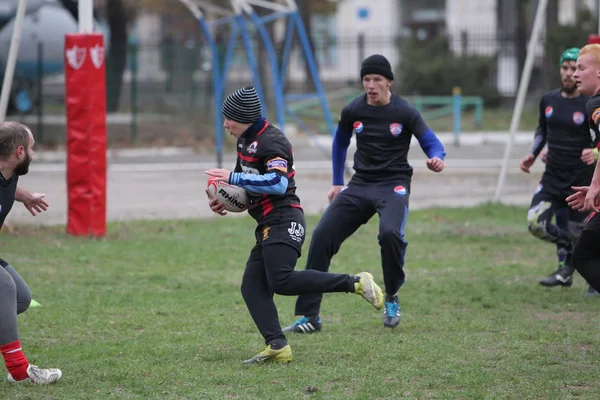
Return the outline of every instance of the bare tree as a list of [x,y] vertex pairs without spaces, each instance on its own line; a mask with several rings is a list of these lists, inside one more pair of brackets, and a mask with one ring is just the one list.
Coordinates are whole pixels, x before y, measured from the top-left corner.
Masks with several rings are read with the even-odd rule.
[[110,28],[110,43],[108,55],[106,60],[107,80],[107,112],[114,112],[118,110],[122,86],[123,75],[126,68],[128,36],[127,34],[128,14],[123,0],[106,0],[106,16],[107,22]]

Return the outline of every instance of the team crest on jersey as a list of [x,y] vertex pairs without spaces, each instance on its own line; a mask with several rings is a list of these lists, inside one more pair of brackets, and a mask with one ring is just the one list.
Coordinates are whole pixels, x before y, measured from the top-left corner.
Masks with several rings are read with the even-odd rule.
[[576,125],[582,125],[585,121],[585,116],[583,113],[579,112],[574,112],[573,115],[573,120]]
[[355,121],[353,125],[353,126],[355,133],[359,133],[362,132],[363,128],[363,126],[362,122],[358,121]]
[[258,141],[254,141],[247,147],[246,151],[251,154],[253,154],[257,152]]
[[398,123],[392,123],[394,124],[390,124],[390,131],[392,135],[396,137],[400,135],[402,131],[403,125]]
[[394,191],[395,193],[403,196],[406,195],[407,192],[405,187],[401,186],[396,186],[394,189]]
[[547,106],[545,109],[545,114],[546,118],[550,118],[552,116],[553,112],[553,108],[551,106]]

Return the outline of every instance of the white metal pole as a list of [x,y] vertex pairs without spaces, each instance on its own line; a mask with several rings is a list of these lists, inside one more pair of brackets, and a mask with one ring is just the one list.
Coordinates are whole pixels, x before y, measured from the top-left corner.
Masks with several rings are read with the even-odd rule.
[[89,34],[93,32],[93,0],[78,0],[78,9],[79,31],[80,34]]
[[5,121],[10,93],[12,89],[12,84],[17,58],[23,22],[27,4],[27,0],[19,0],[17,7],[16,15],[13,27],[13,31],[10,46],[8,57],[5,69],[4,77],[2,86],[2,90],[0,94],[0,122]]
[[507,172],[509,160],[515,135],[521,118],[526,94],[528,88],[535,55],[536,46],[537,46],[542,28],[548,0],[540,0],[537,9],[530,39],[528,46],[524,68],[519,85],[516,101],[512,116],[510,127],[510,135],[505,149],[503,161],[497,184],[494,200],[496,202],[500,200],[501,195]]

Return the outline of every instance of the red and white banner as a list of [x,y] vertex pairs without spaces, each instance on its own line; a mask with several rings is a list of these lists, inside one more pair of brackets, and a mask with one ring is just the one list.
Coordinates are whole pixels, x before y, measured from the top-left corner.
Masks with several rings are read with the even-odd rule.
[[102,34],[66,34],[65,39],[64,55],[65,65],[67,129],[67,180],[68,202],[67,233],[74,235],[104,236],[106,231],[106,147],[107,140],[106,117],[106,85],[104,41]]

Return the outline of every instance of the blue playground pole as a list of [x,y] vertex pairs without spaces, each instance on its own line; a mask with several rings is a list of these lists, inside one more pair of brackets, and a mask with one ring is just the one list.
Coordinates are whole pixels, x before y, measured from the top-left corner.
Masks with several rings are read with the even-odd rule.
[[331,135],[335,135],[335,127],[332,119],[324,89],[321,82],[314,57],[313,49],[311,48],[307,33],[298,12],[295,11],[291,13],[291,17],[295,22],[299,36],[305,55],[305,59],[307,63],[316,89],[319,97],[328,129]]
[[266,100],[262,88],[262,84],[258,70],[257,60],[251,42],[251,36],[246,25],[243,15],[239,14],[235,18],[241,32],[242,42],[247,55],[249,66],[252,74],[252,78],[260,100],[263,105],[262,113],[265,118],[268,117],[268,113],[266,105]]
[[288,17],[286,35],[284,40],[283,49],[283,53],[280,77],[282,80],[282,91],[285,92],[285,81],[288,73],[289,63],[291,53],[295,20]]
[[453,96],[452,100],[453,108],[453,133],[454,143],[457,147],[460,143],[461,123],[462,106],[461,101],[461,87],[453,87]]
[[[253,83],[261,101],[264,105],[264,97],[259,73],[258,73],[256,57],[255,57],[250,38],[244,19],[240,14],[235,17],[227,17],[219,19],[217,23],[221,25],[228,22],[232,23],[232,29],[228,41],[224,57],[221,76],[221,85],[224,98],[224,92],[227,87],[227,77],[231,67],[236,48],[238,36],[241,33],[242,42],[247,56],[248,64],[252,75]],[[266,108],[263,113],[264,117],[268,117]]]
[[209,44],[211,50],[212,60],[213,90],[214,116],[217,157],[217,167],[222,169],[223,159],[223,130],[221,112],[221,107],[223,99],[223,89],[222,80],[220,74],[220,65],[218,49],[215,41],[211,33],[207,22],[201,16],[198,20],[204,34]]
[[266,48],[274,81],[274,91],[276,106],[276,113],[279,126],[282,130],[285,130],[285,115],[284,111],[285,107],[283,92],[281,86],[281,80],[279,76],[279,68],[277,58],[273,44],[261,20],[255,12],[251,11],[249,15],[251,19],[254,23],[259,33]]
[[239,33],[238,27],[234,24],[232,27],[225,53],[224,58],[222,69],[222,73],[221,78],[223,87],[225,87],[226,78],[230,67],[231,67],[231,63],[235,51],[235,47],[237,42],[237,37]]

